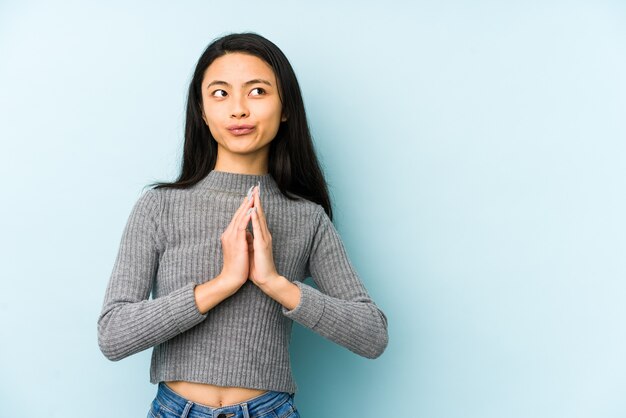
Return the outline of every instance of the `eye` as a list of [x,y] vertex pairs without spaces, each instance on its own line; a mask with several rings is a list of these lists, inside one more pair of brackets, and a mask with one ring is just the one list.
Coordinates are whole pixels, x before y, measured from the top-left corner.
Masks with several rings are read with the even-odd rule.
[[227,95],[227,94],[224,90],[218,89],[219,90],[215,90],[212,94],[212,96],[220,98],[226,97]]
[[255,96],[257,96],[262,95],[266,93],[265,89],[258,87],[251,90],[250,95]]

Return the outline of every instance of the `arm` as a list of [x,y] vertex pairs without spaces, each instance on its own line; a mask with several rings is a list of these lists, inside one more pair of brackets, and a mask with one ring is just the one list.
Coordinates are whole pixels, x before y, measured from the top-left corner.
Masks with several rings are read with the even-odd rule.
[[293,282],[300,289],[299,302],[293,310],[283,307],[283,313],[288,317],[311,329],[334,342],[341,345],[362,356],[369,358],[375,358],[381,355],[388,343],[387,320],[386,316],[372,301],[348,258],[344,246],[338,233],[327,214],[321,209],[318,227],[314,237],[308,263],[308,269],[319,290],[300,282]]
[[106,292],[102,310],[98,320],[98,341],[100,349],[108,359],[116,361],[170,339],[203,321],[207,315],[201,313],[196,303],[195,283],[190,283],[168,294],[153,300],[148,300],[153,282],[157,272],[159,259],[158,238],[159,201],[156,191],[148,190],[138,200],[132,210],[123,233],[118,253]]

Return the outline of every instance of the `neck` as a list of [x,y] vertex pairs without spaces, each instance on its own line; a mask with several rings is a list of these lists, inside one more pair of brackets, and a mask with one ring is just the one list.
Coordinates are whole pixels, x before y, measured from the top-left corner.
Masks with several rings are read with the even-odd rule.
[[253,175],[262,175],[268,173],[268,152],[245,155],[234,155],[223,152],[220,153],[218,147],[218,153],[214,170],[223,172],[244,174]]
[[208,173],[203,179],[199,181],[195,187],[199,190],[208,190],[219,191],[238,194],[245,196],[250,187],[260,183],[261,196],[275,195],[280,194],[279,187],[273,178],[269,173],[263,174],[251,174],[228,172],[215,169]]

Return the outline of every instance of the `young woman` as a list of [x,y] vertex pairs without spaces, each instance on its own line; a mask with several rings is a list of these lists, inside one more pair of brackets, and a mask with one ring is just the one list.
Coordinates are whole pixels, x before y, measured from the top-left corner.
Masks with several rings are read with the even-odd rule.
[[[231,34],[211,42],[200,58],[189,86],[182,171],[175,183],[157,183],[138,198],[126,224],[98,322],[98,341],[103,354],[113,362],[153,346],[149,380],[159,387],[148,417],[299,417],[293,400],[296,387],[292,374],[288,348],[293,320],[364,357],[376,358],[385,350],[388,340],[386,315],[372,301],[347,256],[346,251],[332,221],[332,211],[326,183],[315,153],[300,91],[293,69],[277,46],[255,33]],[[311,276],[318,288],[302,283]]]

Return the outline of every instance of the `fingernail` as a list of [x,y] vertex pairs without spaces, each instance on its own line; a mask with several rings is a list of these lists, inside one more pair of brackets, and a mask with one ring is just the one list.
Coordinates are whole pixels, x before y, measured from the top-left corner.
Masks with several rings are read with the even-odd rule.
[[250,200],[253,192],[254,186],[252,186],[248,189],[247,196],[247,200]]
[[260,192],[261,192],[260,190],[261,184],[259,180],[258,184],[257,189],[258,187],[258,193],[260,197]]

